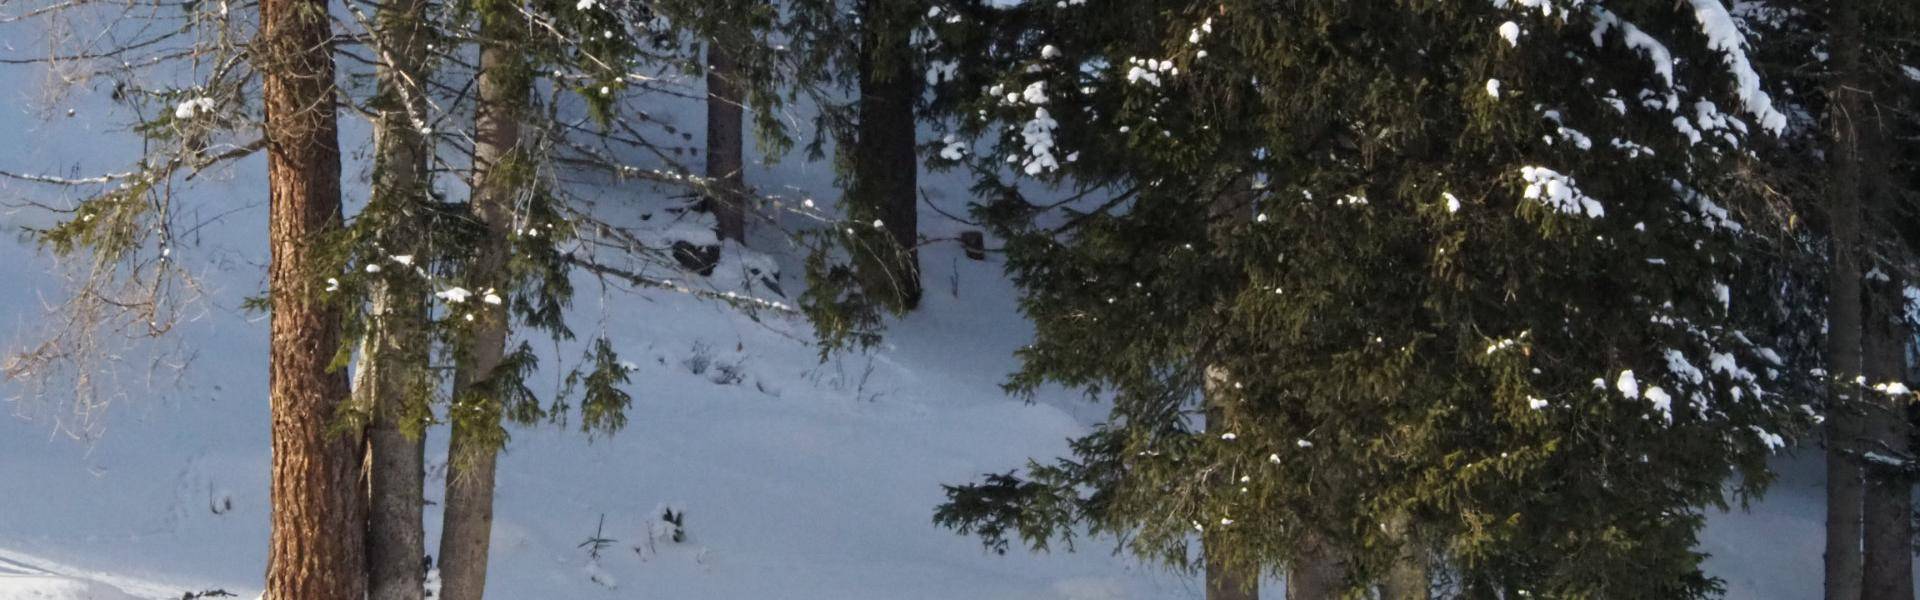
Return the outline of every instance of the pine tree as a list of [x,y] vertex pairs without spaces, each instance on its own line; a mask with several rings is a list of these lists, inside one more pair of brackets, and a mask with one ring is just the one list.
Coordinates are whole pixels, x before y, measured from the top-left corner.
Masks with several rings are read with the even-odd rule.
[[[1829,226],[1833,260],[1829,278],[1829,372],[1838,382],[1849,382],[1864,374],[1862,350],[1864,317],[1862,313],[1861,206],[1858,189],[1847,189],[1860,179],[1860,163],[1852,139],[1857,133],[1847,120],[1832,119],[1832,146],[1842,150],[1831,160]],[[1861,594],[1861,520],[1864,491],[1857,441],[1864,426],[1849,406],[1861,393],[1859,385],[1837,384],[1827,426],[1827,493],[1825,593],[1829,600],[1858,598]],[[1857,31],[1861,17],[1857,3],[1842,2],[1835,5],[1837,63],[1839,72],[1846,73],[1859,61],[1859,45],[1864,43]],[[1847,88],[1848,76],[1836,80],[1831,98],[1837,112],[1858,114],[1865,104]]]
[[[1859,409],[1839,408],[1859,438],[1849,445],[1859,453],[1851,457],[1864,480],[1860,509],[1860,599],[1886,600],[1914,598],[1912,476],[1904,471],[1914,458],[1909,410],[1915,399],[1910,386],[1910,352],[1914,344],[1910,303],[1915,301],[1913,282],[1920,278],[1920,261],[1915,260],[1920,234],[1914,214],[1920,207],[1920,177],[1914,159],[1919,121],[1912,109],[1920,99],[1914,88],[1920,77],[1905,64],[1920,56],[1920,47],[1901,33],[1920,25],[1920,8],[1908,3],[1840,2],[1831,7],[1832,79],[1827,96],[1832,135],[1827,158],[1833,163],[1835,210],[1858,210],[1852,265],[1836,259],[1834,269],[1866,268],[1854,281],[1863,288],[1849,295],[1859,298],[1860,374],[1868,385],[1850,387]],[[1836,228],[1834,239],[1836,256],[1842,239]],[[1834,375],[1847,378],[1836,363]],[[1833,332],[1844,324],[1836,317]]]
[[[1769,349],[1770,281],[1753,280],[1777,227],[1735,175],[1751,144],[1767,144],[1786,124],[1751,65],[1740,30],[1719,1],[1693,0],[1681,11],[1668,2],[1144,2],[1028,4],[1000,11],[957,5],[958,24],[939,38],[961,70],[940,90],[957,135],[985,141],[992,149],[971,162],[989,199],[977,212],[995,224],[1037,335],[1009,386],[1027,391],[1049,382],[1084,388],[1113,403],[1110,420],[1073,444],[1074,457],[954,488],[935,519],[1003,548],[1014,535],[1038,545],[1076,525],[1119,536],[1136,555],[1190,567],[1195,533],[1208,539],[1205,564],[1320,574],[1331,555],[1341,574],[1315,597],[1374,588],[1406,570],[1435,555],[1457,593],[1472,597],[1705,597],[1716,588],[1693,547],[1704,509],[1765,488],[1765,458],[1803,423],[1790,390],[1803,357]],[[1027,201],[998,164],[1023,178],[1074,186],[1060,210]],[[1211,368],[1231,384],[1217,420],[1200,418],[1199,394]],[[1225,226],[1208,205],[1245,195],[1253,222]]]
[[372,38],[382,60],[377,67],[373,196],[352,225],[373,243],[359,263],[399,267],[380,271],[386,275],[370,282],[353,374],[356,404],[367,413],[369,505],[367,529],[368,597],[372,600],[419,600],[425,596],[425,574],[420,561],[428,555],[423,520],[425,473],[425,438],[437,379],[431,375],[430,291],[421,275],[408,267],[428,261],[430,233],[437,207],[431,192],[431,159],[434,152],[428,124],[429,46],[434,40],[429,2],[414,0],[381,7]]
[[364,544],[365,513],[361,478],[361,439],[357,432],[341,433],[333,420],[349,394],[345,375],[333,368],[341,331],[341,311],[321,296],[324,275],[330,270],[324,242],[341,227],[340,165],[330,24],[325,1],[269,0],[260,4],[259,56],[253,61],[263,77],[270,208],[269,233],[272,257],[268,273],[271,314],[269,394],[273,413],[270,535],[265,597],[277,599],[362,597],[366,592]]
[[706,98],[705,179],[692,209],[713,218],[716,244],[707,247],[684,244],[676,248],[676,257],[684,268],[711,276],[727,241],[745,245],[750,196],[744,179],[744,113],[750,91],[765,103],[774,91],[765,63],[772,50],[761,42],[760,36],[772,28],[770,13],[777,12],[774,6],[760,0],[745,0],[736,2],[662,2],[658,7],[690,34],[704,39],[704,69]]
[[[452,425],[443,531],[440,546],[442,597],[448,600],[478,600],[483,596],[489,553],[497,455],[503,441],[498,433],[505,399],[499,386],[508,380],[501,375],[509,332],[508,315],[500,308],[484,307],[474,313],[474,323],[456,351],[458,363],[454,378],[453,403],[449,408]],[[528,180],[529,159],[519,134],[532,92],[532,66],[524,51],[526,25],[514,7],[488,5],[480,8],[480,55],[474,137],[475,141],[471,212],[483,229],[468,274],[474,289],[484,294],[507,288],[506,270],[517,195]]]
[[852,255],[864,288],[890,310],[900,312],[916,308],[922,293],[918,255],[918,202],[915,104],[921,96],[911,35],[923,9],[920,3],[907,0],[864,0],[859,3],[856,120],[855,134],[849,140],[849,185],[845,198],[847,215],[855,224],[871,224],[850,237],[858,246]]
[[[538,115],[533,96],[538,84],[551,86],[555,103],[567,90],[602,128],[615,117],[619,97],[638,58],[640,40],[635,37],[652,14],[643,6],[620,3],[545,2],[523,5],[480,0],[463,6],[477,24],[471,40],[480,48],[474,110],[472,193],[467,204],[469,227],[466,256],[454,267],[459,283],[435,294],[447,301],[454,326],[448,341],[455,369],[446,418],[451,424],[445,508],[440,549],[442,599],[477,600],[485,593],[498,455],[507,441],[506,423],[532,424],[543,419],[563,420],[568,408],[561,397],[544,407],[526,383],[537,363],[530,343],[509,344],[517,322],[523,330],[544,331],[560,342],[573,336],[561,313],[571,299],[570,258],[559,249],[573,237],[575,215],[566,211],[552,174],[555,139],[566,134],[552,114]],[[603,339],[588,353],[587,372],[571,372],[566,381],[586,381],[580,400],[581,428],[589,433],[618,431],[630,398],[618,385],[626,382],[625,369]]]
[[1906,354],[1909,344],[1906,287],[1914,273],[1912,219],[1914,182],[1911,141],[1900,142],[1915,123],[1910,107],[1914,92],[1901,65],[1911,61],[1915,46],[1899,33],[1920,24],[1920,8],[1904,2],[1796,2],[1788,0],[1744,4],[1746,23],[1769,41],[1755,59],[1778,74],[1783,88],[1802,92],[1785,98],[1798,121],[1786,143],[1763,154],[1767,162],[1760,175],[1788,201],[1790,209],[1816,223],[1798,252],[1811,267],[1798,270],[1825,276],[1824,297],[1801,303],[1799,328],[1827,345],[1822,386],[1827,485],[1824,595],[1828,598],[1911,597],[1909,499],[1898,483],[1907,440]]
[[706,175],[719,189],[709,200],[716,218],[716,234],[723,244],[727,241],[744,244],[746,233],[742,115],[745,99],[740,79],[738,63],[725,43],[713,43],[708,46],[707,152]]

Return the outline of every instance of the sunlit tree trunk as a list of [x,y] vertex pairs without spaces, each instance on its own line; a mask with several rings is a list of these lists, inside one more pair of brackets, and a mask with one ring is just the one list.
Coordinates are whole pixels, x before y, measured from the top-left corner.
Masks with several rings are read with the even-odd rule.
[[262,0],[261,27],[254,63],[262,76],[270,203],[269,226],[270,353],[269,396],[272,411],[271,510],[265,599],[300,600],[359,598],[365,594],[364,511],[360,485],[362,441],[357,435],[339,433],[333,426],[340,406],[349,397],[345,374],[329,368],[340,344],[341,314],[322,297],[327,271],[325,241],[341,227],[340,160],[334,98],[334,76],[327,5],[321,0]]
[[[484,596],[493,512],[497,459],[501,441],[501,398],[492,386],[484,385],[503,359],[509,324],[504,309],[481,307],[460,354],[454,382],[446,500],[440,555],[443,600],[479,600]],[[525,181],[515,163],[524,163],[520,146],[520,123],[530,91],[530,72],[516,43],[518,29],[508,18],[484,17],[476,123],[472,214],[486,229],[467,274],[476,289],[506,286],[500,275],[506,265],[514,194]]]

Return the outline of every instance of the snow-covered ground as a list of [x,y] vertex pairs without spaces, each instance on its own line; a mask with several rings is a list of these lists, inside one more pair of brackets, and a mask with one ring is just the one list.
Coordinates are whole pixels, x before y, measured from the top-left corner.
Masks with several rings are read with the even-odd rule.
[[[489,586],[493,598],[1020,599],[1200,598],[1198,579],[1144,567],[1111,552],[1110,540],[1082,540],[1076,553],[996,555],[930,522],[941,487],[1059,453],[1103,411],[1074,393],[1055,389],[1028,403],[1003,395],[998,386],[1027,335],[997,262],[966,261],[951,244],[925,250],[926,306],[892,325],[884,347],[820,363],[805,322],[770,313],[757,320],[713,303],[666,291],[633,292],[583,276],[570,324],[587,339],[604,330],[635,370],[628,427],[612,438],[592,439],[562,427],[518,428],[502,461]],[[88,439],[74,439],[59,429],[66,407],[22,397],[0,417],[0,600],[168,598],[218,588],[251,599],[260,589],[266,551],[268,440],[264,317],[237,307],[262,288],[264,196],[258,157],[210,177],[186,222],[206,222],[173,255],[206,283],[206,293],[162,347],[176,350],[156,370],[149,349],[128,349],[102,383],[121,392]],[[1727,580],[1730,598],[1810,598],[1818,595],[1821,495],[1815,462],[1782,459],[1785,476],[1753,511],[1713,517],[1705,545],[1711,573]],[[95,99],[57,101],[51,120],[21,108],[0,111],[0,169],[62,174],[125,168],[136,149],[93,116],[110,112]],[[10,352],[42,330],[45,303],[61,298],[51,259],[9,234],[0,250],[0,340]],[[781,193],[832,198],[826,166],[791,160],[749,174],[750,183]],[[40,106],[32,73],[0,71],[0,107]],[[932,201],[956,210],[965,200],[964,182],[935,175],[924,182]],[[536,340],[546,359],[541,381],[557,388],[557,361],[575,359],[580,349]],[[47,197],[48,189],[0,182],[0,201]],[[10,232],[45,219],[31,211],[5,211],[0,225]],[[685,512],[685,541],[673,542],[660,512]],[[948,237],[958,225],[924,214],[922,227],[931,237]],[[762,235],[762,245],[798,273],[775,235]],[[429,461],[444,464],[444,430],[434,430]],[[583,543],[597,533],[610,540],[594,559]],[[438,533],[438,505],[426,514],[430,539]],[[0,397],[25,394],[19,383],[0,383]],[[350,125],[345,137],[351,150],[364,131]],[[438,478],[430,480],[429,501],[441,497]]]

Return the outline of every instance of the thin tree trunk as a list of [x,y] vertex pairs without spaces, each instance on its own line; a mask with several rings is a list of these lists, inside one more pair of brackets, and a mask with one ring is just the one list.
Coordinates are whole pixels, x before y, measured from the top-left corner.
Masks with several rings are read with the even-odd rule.
[[[1862,600],[1914,600],[1914,589],[1912,575],[1912,484],[1896,471],[1870,460],[1865,462],[1867,484],[1864,505],[1864,535]],[[1905,382],[1905,341],[1908,330],[1898,323],[1897,292],[1877,289],[1875,308],[1867,333],[1867,377],[1873,383]],[[1864,451],[1900,460],[1910,455],[1906,407],[1909,397],[1875,393],[1872,405],[1867,408],[1867,437],[1871,445]]]
[[[357,403],[371,410],[368,432],[369,506],[367,549],[370,600],[421,600],[425,595],[424,462],[428,345],[426,336],[428,291],[415,274],[396,270],[386,280],[375,282],[369,294],[369,330],[363,339],[355,370]],[[379,118],[376,126],[373,200],[387,216],[378,235],[384,250],[392,254],[417,256],[422,253],[431,148],[419,123],[425,119],[424,66],[427,42],[424,0],[402,0],[381,8],[378,20],[383,60],[379,68]]]
[[[476,304],[477,315],[454,376],[454,405],[449,411],[452,425],[440,560],[443,600],[480,600],[484,595],[493,511],[497,456],[501,439],[501,398],[486,383],[502,360],[508,331],[507,316],[502,308]],[[520,120],[530,91],[520,47],[516,48],[517,28],[503,19],[483,19],[495,25],[483,26],[475,136],[473,214],[487,229],[469,274],[474,286],[504,289],[507,282],[499,277],[506,263],[513,195],[517,188],[512,161],[520,160]]]
[[[1214,559],[1225,554],[1223,547],[1225,542],[1217,536],[1209,534],[1202,536],[1202,553],[1205,565],[1206,600],[1259,600],[1259,571],[1257,567],[1249,568]],[[1216,436],[1223,432],[1224,412],[1221,405],[1229,394],[1224,391],[1229,389],[1229,375],[1225,369],[1217,366],[1209,366],[1205,372],[1206,417],[1205,431],[1209,437]]]
[[915,12],[912,4],[888,0],[865,0],[861,3],[863,27],[859,59],[859,90],[856,143],[852,155],[853,178],[847,195],[856,218],[880,220],[892,247],[864,248],[855,254],[863,259],[865,285],[884,296],[898,311],[916,308],[922,294],[918,256],[917,205],[918,200],[914,105],[919,94],[918,79],[914,74],[910,38]]
[[356,369],[355,394],[363,397],[356,401],[372,409],[372,422],[368,429],[370,502],[366,536],[370,600],[419,600],[425,596],[425,576],[423,559],[426,555],[422,518],[424,478],[424,429],[417,416],[418,388],[411,388],[413,370],[425,367],[426,352],[408,347],[419,343],[425,329],[419,327],[421,303],[412,294],[399,295],[383,286],[375,288],[370,304],[378,322],[362,343]]
[[737,73],[738,64],[723,43],[708,43],[707,100],[707,151],[706,173],[719,187],[708,200],[711,212],[716,217],[718,238],[723,242],[729,240],[744,244],[746,231],[743,165],[743,109],[744,97]]
[[683,268],[710,276],[721,257],[722,249],[729,239],[739,244],[745,241],[745,200],[743,176],[742,131],[743,94],[737,72],[737,63],[725,46],[727,42],[717,39],[707,43],[706,54],[707,61],[706,84],[707,88],[706,177],[710,179],[710,187],[692,207],[695,211],[712,215],[715,220],[714,232],[718,243],[711,245],[698,245],[684,241],[674,243],[673,255]]
[[1861,595],[1863,482],[1861,469],[1855,455],[1860,428],[1853,404],[1858,400],[1859,388],[1852,383],[1863,374],[1861,348],[1862,325],[1860,248],[1861,220],[1858,182],[1861,175],[1856,120],[1864,117],[1864,103],[1850,75],[1861,67],[1860,8],[1851,0],[1834,3],[1833,69],[1840,75],[1830,84],[1829,161],[1832,169],[1828,200],[1832,263],[1829,274],[1828,339],[1828,363],[1833,383],[1826,427],[1827,497],[1824,596],[1825,600],[1859,600]]
[[365,594],[364,515],[360,485],[361,441],[357,435],[335,433],[334,422],[340,404],[349,398],[345,374],[329,368],[340,344],[341,314],[324,300],[325,249],[318,246],[341,226],[340,163],[329,24],[324,0],[262,0],[257,66],[262,74],[270,193],[270,400],[272,412],[271,511],[265,599],[274,600],[358,598]]

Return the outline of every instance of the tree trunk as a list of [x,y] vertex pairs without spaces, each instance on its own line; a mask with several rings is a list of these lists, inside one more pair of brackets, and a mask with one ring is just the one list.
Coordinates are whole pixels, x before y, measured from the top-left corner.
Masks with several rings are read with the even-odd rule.
[[[1896,471],[1873,461],[1865,461],[1866,485],[1863,516],[1864,535],[1862,600],[1914,600],[1914,589],[1912,575],[1912,484]],[[1868,380],[1873,383],[1905,382],[1905,357],[1907,328],[1899,325],[1899,293],[1891,289],[1879,289],[1866,336],[1866,363]],[[1909,397],[1874,393],[1865,428],[1870,445],[1864,450],[1900,460],[1910,455],[1906,407]]]
[[[369,330],[363,338],[355,369],[357,403],[371,411],[368,433],[369,505],[367,548],[369,600],[421,600],[425,593],[425,537],[423,529],[425,416],[428,385],[427,288],[415,274],[396,269],[369,290]],[[381,8],[377,23],[382,39],[382,62],[377,69],[379,85],[372,200],[385,214],[377,234],[383,250],[394,255],[419,255],[423,251],[431,147],[419,123],[425,119],[424,66],[427,40],[424,0],[403,0]]]
[[1431,586],[1429,577],[1430,561],[1425,550],[1414,536],[1410,518],[1402,513],[1389,523],[1390,532],[1399,544],[1398,555],[1380,585],[1380,600],[1426,600],[1430,598]]
[[[492,520],[497,456],[503,437],[501,400],[495,387],[486,384],[502,360],[509,326],[503,307],[476,303],[471,306],[476,318],[461,351],[454,379],[454,405],[449,409],[452,425],[440,559],[443,600],[480,600],[484,594]],[[515,161],[521,161],[520,121],[530,90],[525,63],[515,42],[518,28],[502,17],[483,27],[475,134],[474,182],[471,209],[486,231],[468,275],[476,292],[487,287],[506,289],[508,282],[500,276],[507,259],[513,196],[519,185]]]
[[349,394],[345,374],[329,368],[340,344],[341,314],[322,297],[327,263],[321,243],[341,227],[340,160],[334,98],[334,76],[326,2],[320,0],[262,0],[256,67],[262,75],[270,202],[270,401],[272,413],[269,553],[264,597],[270,600],[357,598],[365,594],[364,519],[360,478],[362,442],[357,435],[334,433],[334,419]]
[[1287,575],[1286,600],[1338,600],[1345,588],[1344,569],[1334,549],[1321,536],[1309,535],[1297,549]]
[[913,108],[920,91],[913,67],[910,35],[916,15],[913,4],[888,0],[864,0],[860,3],[863,23],[859,60],[856,142],[852,152],[852,183],[847,193],[852,214],[857,221],[881,220],[884,234],[869,248],[856,249],[865,286],[899,311],[915,309],[922,295],[918,257],[916,128]]
[[[1218,535],[1202,535],[1202,554],[1205,565],[1206,600],[1258,600],[1259,569],[1255,567],[1249,568],[1213,559],[1224,554],[1221,550],[1225,543]],[[1205,393],[1206,411],[1205,431],[1209,438],[1223,433],[1224,412],[1220,407],[1220,403],[1225,402],[1229,385],[1229,375],[1225,369],[1217,366],[1209,366],[1205,372]]]
[[1830,85],[1829,136],[1829,231],[1833,264],[1829,271],[1828,348],[1829,371],[1833,382],[1826,427],[1827,498],[1824,596],[1825,600],[1859,600],[1861,591],[1863,482],[1861,469],[1855,456],[1860,429],[1854,405],[1861,390],[1852,382],[1863,374],[1861,350],[1862,323],[1860,246],[1861,220],[1858,182],[1861,175],[1856,120],[1864,117],[1864,100],[1850,75],[1861,68],[1860,9],[1852,0],[1834,4],[1833,68],[1839,76]]
[[[1259,600],[1258,574],[1233,569],[1223,565],[1208,561],[1206,565],[1205,600]],[[1203,540],[1203,553],[1216,544],[1212,539]]]
[[710,246],[681,241],[674,244],[672,254],[683,268],[710,276],[721,257],[722,248],[728,240],[744,244],[746,213],[743,174],[742,132],[743,94],[737,72],[737,63],[726,47],[727,41],[716,39],[707,43],[707,97],[706,170],[709,186],[692,207],[695,211],[712,215],[715,220],[714,232],[718,243]]
[[367,551],[370,600],[420,600],[425,594],[425,574],[422,561],[426,554],[422,519],[424,478],[424,427],[419,421],[420,400],[408,374],[425,367],[426,349],[416,351],[408,344],[418,344],[424,333],[420,311],[424,306],[412,295],[398,296],[384,286],[377,286],[370,303],[376,317],[375,330],[363,339],[356,369],[355,394],[363,396],[358,402],[372,410],[369,438],[369,514],[367,528]]
[[741,244],[745,241],[746,214],[743,171],[742,126],[744,96],[738,77],[736,62],[723,43],[708,43],[707,100],[707,152],[706,175],[719,187],[707,199],[716,221],[718,238],[723,242],[731,240]]

